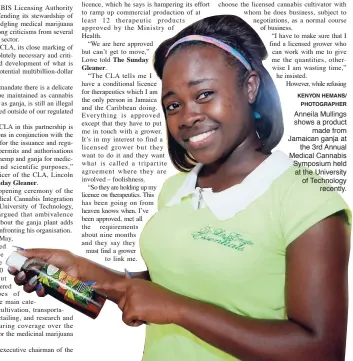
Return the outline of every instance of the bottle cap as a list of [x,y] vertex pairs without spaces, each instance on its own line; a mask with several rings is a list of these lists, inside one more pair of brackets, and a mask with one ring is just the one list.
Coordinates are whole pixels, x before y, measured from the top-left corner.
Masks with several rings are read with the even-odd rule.
[[16,270],[21,271],[21,268],[28,258],[22,255],[15,251],[11,253],[6,262],[6,263],[8,266],[16,268]]

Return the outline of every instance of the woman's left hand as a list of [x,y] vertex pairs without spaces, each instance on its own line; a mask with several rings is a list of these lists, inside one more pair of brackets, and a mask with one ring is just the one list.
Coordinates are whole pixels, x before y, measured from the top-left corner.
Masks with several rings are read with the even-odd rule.
[[102,291],[116,291],[119,296],[116,300],[110,299],[116,303],[123,313],[123,322],[130,326],[139,326],[144,323],[165,324],[176,323],[179,316],[180,308],[184,297],[165,288],[153,282],[140,279],[125,279],[113,284],[100,285],[98,289]]

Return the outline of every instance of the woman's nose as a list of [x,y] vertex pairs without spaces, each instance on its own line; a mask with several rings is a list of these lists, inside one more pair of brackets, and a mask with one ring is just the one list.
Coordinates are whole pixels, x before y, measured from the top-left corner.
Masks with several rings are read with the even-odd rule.
[[192,127],[195,123],[204,121],[206,117],[205,116],[204,114],[200,112],[195,109],[189,109],[191,110],[186,110],[182,118],[179,128],[188,127]]

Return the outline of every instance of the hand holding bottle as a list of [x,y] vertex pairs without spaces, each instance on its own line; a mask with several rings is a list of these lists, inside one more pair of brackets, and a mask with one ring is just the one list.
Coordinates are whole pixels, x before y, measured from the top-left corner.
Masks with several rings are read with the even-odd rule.
[[[116,271],[106,267],[80,256],[74,254],[66,250],[60,249],[37,249],[17,250],[17,252],[28,258],[38,258],[66,272],[76,278],[87,283],[92,280],[97,285],[105,283],[115,283],[125,279],[125,273]],[[43,286],[38,283],[36,279],[28,280],[23,272],[18,272],[15,268],[9,267],[9,273],[15,275],[14,281],[18,285],[23,285],[24,292],[31,292],[36,291],[38,296],[45,296],[45,290]],[[148,271],[142,271],[140,272],[135,272],[133,276],[135,278],[149,280],[149,275]],[[116,299],[118,295],[117,293],[112,291],[111,295],[108,290],[107,295],[109,299],[112,297]],[[88,283],[92,286],[92,282]]]
[[[30,291],[29,287],[33,287],[37,284],[37,291],[41,293],[44,284],[47,292],[53,297],[92,318],[96,318],[99,314],[106,300],[106,296],[92,289],[89,285],[63,270],[43,260],[43,258],[27,257],[17,252],[12,252],[6,262],[10,266],[20,272],[16,275],[17,280],[29,279],[28,283],[25,284],[24,289]],[[75,268],[79,269],[76,264]],[[24,272],[24,278],[22,275]]]
[[[42,260],[47,263],[54,265],[62,270],[79,279],[82,279],[80,272],[80,265],[84,259],[77,256],[70,252],[66,250],[56,249],[42,249],[38,248],[36,249],[20,250],[16,251],[27,258],[38,258]],[[36,278],[32,277],[32,279],[27,279],[25,272],[21,271],[17,271],[14,267],[9,267],[9,273],[15,275],[14,280],[17,285],[23,285],[24,291],[29,293],[36,290],[37,295],[41,297],[45,295],[45,290],[43,286],[38,282]]]

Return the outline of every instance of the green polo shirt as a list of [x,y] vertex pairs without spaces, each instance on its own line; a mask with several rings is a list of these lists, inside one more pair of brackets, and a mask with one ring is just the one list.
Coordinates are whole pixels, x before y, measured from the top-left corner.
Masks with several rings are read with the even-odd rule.
[[[202,191],[201,202],[199,189],[195,189],[197,173],[202,165],[197,166],[192,172],[178,174],[165,182],[159,197],[159,210],[147,223],[141,235],[140,246],[142,256],[149,270],[152,281],[180,294],[221,307],[237,314],[253,318],[280,320],[286,319],[285,302],[285,263],[286,247],[299,236],[317,222],[341,210],[346,210],[350,217],[347,205],[338,193],[320,191],[320,183],[314,183],[310,179],[305,183],[306,176],[296,175],[291,160],[281,152],[275,152],[241,183],[219,193],[214,193],[210,190]],[[143,361],[221,361],[237,359],[203,341],[188,331],[176,325],[151,325],[146,326],[146,339]]]

